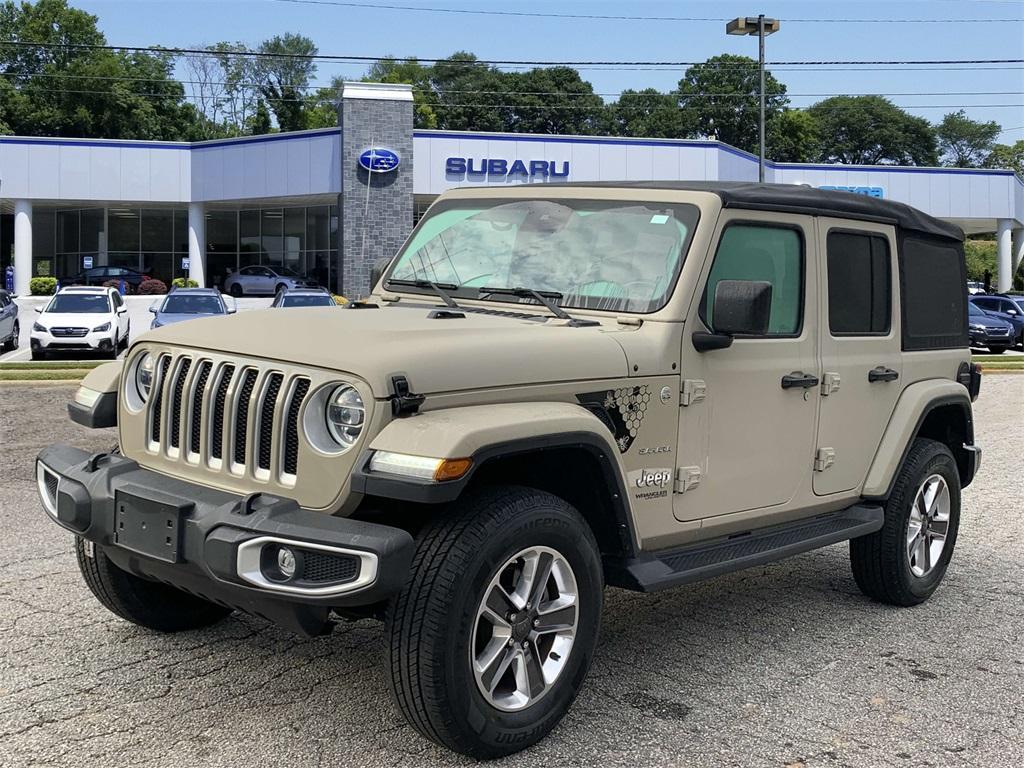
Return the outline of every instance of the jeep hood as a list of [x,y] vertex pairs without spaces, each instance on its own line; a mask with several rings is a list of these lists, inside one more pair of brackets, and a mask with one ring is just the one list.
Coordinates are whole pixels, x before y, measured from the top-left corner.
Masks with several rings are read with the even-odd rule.
[[142,337],[139,343],[154,342],[281,361],[353,374],[368,382],[377,398],[391,395],[391,375],[405,374],[414,392],[423,394],[562,381],[626,377],[629,371],[623,348],[606,332],[615,325],[574,327],[556,319],[544,321],[466,312],[465,317],[429,318],[436,306],[386,306],[374,309],[303,308],[244,311],[230,316],[199,319],[155,330]]

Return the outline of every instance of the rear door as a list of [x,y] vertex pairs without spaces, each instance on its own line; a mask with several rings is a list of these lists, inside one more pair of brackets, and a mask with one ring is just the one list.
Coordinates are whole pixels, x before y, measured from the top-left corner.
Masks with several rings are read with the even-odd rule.
[[818,496],[852,491],[862,484],[902,388],[902,363],[897,292],[898,278],[894,227],[822,217],[818,221],[818,241],[823,271],[820,296],[822,381],[820,392],[820,412],[813,480],[813,491]]

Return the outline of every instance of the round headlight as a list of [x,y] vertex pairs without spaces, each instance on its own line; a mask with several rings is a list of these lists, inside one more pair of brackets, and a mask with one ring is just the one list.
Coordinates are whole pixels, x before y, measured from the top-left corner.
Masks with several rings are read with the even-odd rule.
[[143,403],[147,401],[152,388],[155,370],[155,360],[154,356],[146,352],[136,367],[135,379],[137,392]]
[[354,444],[362,430],[365,417],[365,409],[363,401],[356,389],[349,385],[341,385],[332,392],[328,400],[326,408],[326,421],[329,433],[338,444],[344,447],[348,447]]

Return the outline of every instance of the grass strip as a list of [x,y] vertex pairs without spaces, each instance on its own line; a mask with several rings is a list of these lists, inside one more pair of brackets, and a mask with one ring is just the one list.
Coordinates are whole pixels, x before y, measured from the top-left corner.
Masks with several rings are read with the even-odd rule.
[[36,370],[20,371],[0,370],[0,382],[9,381],[79,381],[90,371],[86,370],[63,369],[61,370]]
[[82,362],[78,361],[58,362],[32,361],[30,362],[4,362],[0,363],[0,371],[50,370],[90,370],[104,364],[100,362]]

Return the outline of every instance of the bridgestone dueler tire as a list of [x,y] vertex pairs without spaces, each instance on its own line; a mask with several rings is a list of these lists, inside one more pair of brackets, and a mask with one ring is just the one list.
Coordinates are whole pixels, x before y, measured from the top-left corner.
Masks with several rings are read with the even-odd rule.
[[[884,525],[878,532],[850,540],[850,560],[855,581],[864,595],[883,603],[900,606],[914,606],[928,599],[943,579],[956,543],[960,513],[961,491],[957,465],[947,446],[934,440],[919,438],[914,441],[900,469],[885,508]],[[907,554],[906,537],[909,516],[919,487],[931,474],[940,474],[945,480],[950,492],[950,515],[946,542],[939,560],[931,571],[919,578],[913,574]]]
[[84,540],[76,537],[75,548],[79,567],[86,585],[101,604],[120,618],[144,627],[163,632],[173,632],[203,628],[218,622],[230,614],[230,610],[193,596],[168,585],[142,579],[121,569],[110,561],[99,546],[94,546],[92,558],[86,554]]
[[[385,627],[386,653],[393,700],[408,722],[427,738],[454,751],[480,759],[496,758],[517,752],[541,740],[563,717],[580,689],[590,665],[598,633],[603,593],[603,573],[598,548],[588,524],[570,504],[550,494],[522,487],[502,487],[478,491],[429,524],[418,537],[417,548],[406,584],[390,605]],[[577,581],[579,614],[577,632],[567,665],[546,695],[521,711],[507,712],[493,707],[480,693],[471,667],[469,650],[478,605],[489,582],[501,566],[518,552],[534,545],[554,548],[569,561]]]

